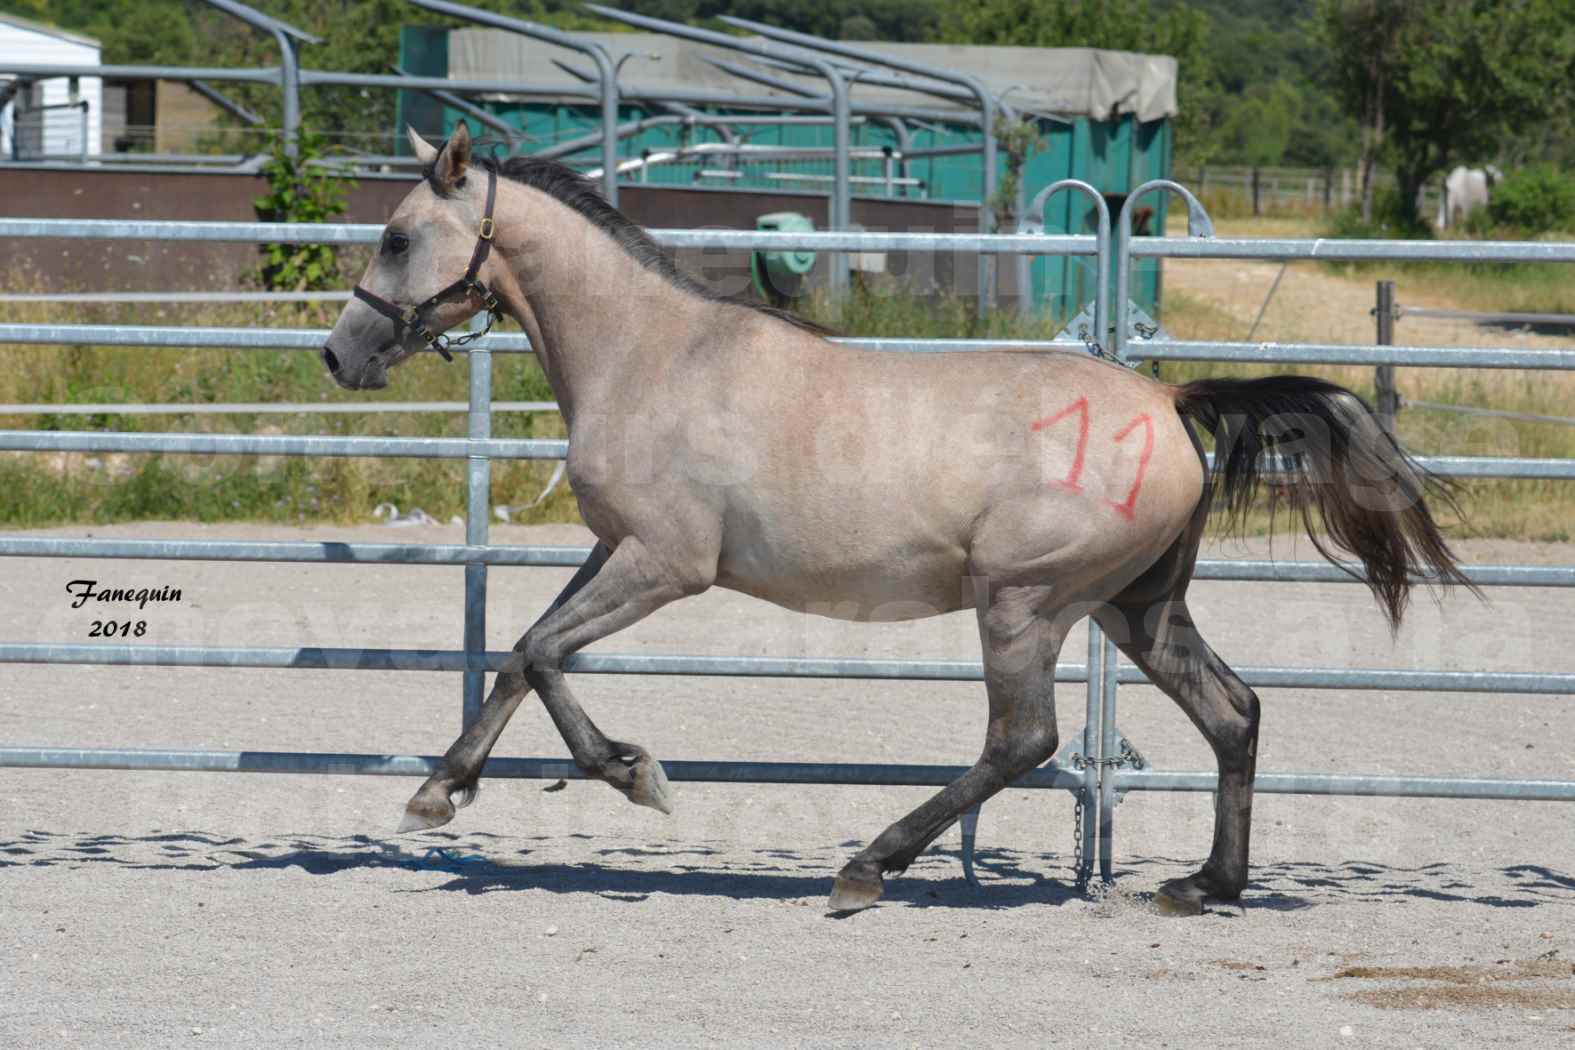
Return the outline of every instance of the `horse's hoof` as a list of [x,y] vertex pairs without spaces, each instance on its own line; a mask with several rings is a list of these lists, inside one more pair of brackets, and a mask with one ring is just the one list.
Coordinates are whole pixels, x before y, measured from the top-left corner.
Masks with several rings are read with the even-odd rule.
[[428,830],[446,825],[454,818],[456,810],[446,790],[428,783],[422,786],[407,804],[404,816],[397,830],[401,834],[415,831]]
[[455,809],[462,809],[471,805],[479,794],[479,784],[472,784],[461,788],[450,795],[450,799]]
[[873,906],[881,897],[883,890],[883,877],[873,865],[863,866],[850,863],[837,875],[828,904],[829,911],[836,913],[847,913],[859,911]]
[[643,749],[633,745],[619,744],[623,750],[603,767],[603,778],[633,803],[657,810],[668,816],[673,812],[669,783],[662,765]]
[[1193,877],[1168,881],[1161,885],[1154,898],[1155,909],[1162,915],[1178,917],[1188,917],[1201,915],[1204,911],[1205,891],[1197,883]]

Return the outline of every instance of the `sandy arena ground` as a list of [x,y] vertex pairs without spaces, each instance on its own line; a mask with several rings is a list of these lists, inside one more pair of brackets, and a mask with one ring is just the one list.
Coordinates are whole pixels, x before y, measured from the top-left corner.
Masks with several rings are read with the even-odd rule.
[[[1108,1043],[1177,1047],[1550,1047],[1575,1043],[1575,824],[1560,804],[1260,797],[1255,811],[1254,880],[1243,902],[1187,921],[1155,915],[1150,891],[1200,862],[1211,836],[1208,795],[1133,795],[1118,809],[1117,889],[1096,901],[1070,890],[1071,802],[1067,794],[1010,790],[983,811],[980,889],[962,882],[954,828],[865,914],[830,919],[823,908],[833,873],[861,844],[922,799],[927,789],[676,785],[674,816],[634,808],[601,783],[492,782],[449,829],[413,838],[391,836],[414,779],[0,770],[0,1046],[895,1046]],[[0,741],[11,744],[439,753],[458,729],[459,676],[448,674],[6,666],[0,673]],[[463,574],[458,569],[6,560],[0,638],[84,643],[94,611],[69,609],[67,581],[180,586],[182,603],[146,609],[147,643],[457,647]],[[969,763],[980,747],[985,699],[977,685],[579,676],[576,691],[608,734],[643,744],[659,757]],[[1198,620],[1232,663],[1575,671],[1569,592],[1529,589],[1419,602],[1394,644],[1364,589],[1352,585],[1196,584]],[[1568,698],[1267,691],[1260,769],[1440,773],[1575,779],[1575,707]],[[969,616],[869,628],[809,619],[716,591],[680,604],[600,647],[604,651],[977,658]],[[1213,768],[1200,737],[1171,704],[1148,687],[1122,689],[1122,729],[1160,769]],[[91,530],[100,535],[460,542],[458,528],[277,529],[170,525]],[[507,648],[568,576],[566,570],[492,570],[491,648]],[[500,755],[567,754],[539,707],[527,703],[500,744]],[[1466,543],[1467,561],[1571,563],[1575,547]],[[585,542],[579,529],[497,529],[503,542]],[[1082,687],[1063,689],[1062,736],[1081,727]],[[454,850],[452,871],[421,864],[435,844]],[[1277,557],[1311,557],[1309,545],[1282,540]],[[1080,632],[1063,657],[1082,661]]]

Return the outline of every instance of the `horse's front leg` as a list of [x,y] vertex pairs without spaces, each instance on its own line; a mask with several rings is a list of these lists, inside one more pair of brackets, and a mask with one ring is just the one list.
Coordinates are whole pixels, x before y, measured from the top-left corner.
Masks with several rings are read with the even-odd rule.
[[641,746],[609,740],[591,721],[570,692],[558,667],[568,654],[632,624],[676,598],[703,590],[710,582],[712,572],[675,573],[657,562],[637,540],[628,538],[613,552],[601,544],[550,608],[515,645],[523,666],[500,674],[478,720],[465,731],[445,755],[443,768],[430,777],[408,802],[401,832],[442,826],[453,818],[456,806],[451,796],[458,794],[460,807],[469,801],[488,754],[522,699],[534,687],[578,764],[588,775],[607,781],[634,802],[670,813],[666,779],[660,765]]

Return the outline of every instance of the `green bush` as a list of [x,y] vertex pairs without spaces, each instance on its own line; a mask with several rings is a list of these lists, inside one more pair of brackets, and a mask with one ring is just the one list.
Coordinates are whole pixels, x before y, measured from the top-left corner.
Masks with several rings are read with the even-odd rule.
[[[325,156],[322,137],[304,130],[298,137],[296,155],[287,154],[283,141],[277,142],[261,173],[270,185],[268,194],[254,200],[254,208],[260,221],[292,223],[327,223],[344,213],[348,190],[355,184],[309,162]],[[260,275],[264,288],[291,291],[334,289],[341,283],[338,259],[333,244],[266,244],[259,247],[263,258]]]
[[1495,225],[1512,227],[1526,234],[1534,235],[1555,231],[1575,231],[1575,177],[1561,172],[1550,165],[1539,165],[1517,170],[1491,189],[1488,211]]
[[1377,190],[1373,203],[1371,220],[1366,222],[1361,219],[1360,208],[1352,206],[1332,213],[1324,235],[1332,238],[1347,239],[1432,239],[1433,229],[1425,220],[1420,220],[1408,209],[1402,207],[1398,191],[1392,188]]
[[1458,227],[1467,237],[1475,239],[1491,239],[1497,235],[1497,223],[1493,217],[1489,208],[1482,208],[1478,207],[1468,212],[1464,220]]

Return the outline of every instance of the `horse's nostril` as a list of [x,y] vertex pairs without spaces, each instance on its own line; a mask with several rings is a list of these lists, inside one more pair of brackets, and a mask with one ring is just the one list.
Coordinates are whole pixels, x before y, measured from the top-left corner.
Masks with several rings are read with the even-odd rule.
[[339,362],[332,350],[325,346],[322,351],[322,358],[325,364],[331,373],[337,374],[340,368]]

